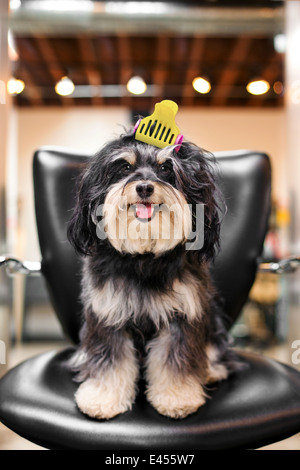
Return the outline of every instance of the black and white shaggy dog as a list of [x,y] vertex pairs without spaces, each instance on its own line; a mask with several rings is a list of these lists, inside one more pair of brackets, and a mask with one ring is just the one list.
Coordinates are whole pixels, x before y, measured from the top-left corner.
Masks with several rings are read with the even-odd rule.
[[[147,399],[158,412],[171,418],[183,418],[197,410],[206,400],[205,384],[226,379],[233,365],[226,332],[223,326],[215,290],[210,279],[209,265],[219,244],[220,221],[219,198],[213,171],[213,157],[192,144],[183,142],[177,153],[174,146],[161,149],[136,140],[132,131],[104,146],[87,165],[80,179],[76,206],[68,228],[68,239],[83,259],[82,296],[84,319],[80,337],[81,341],[69,364],[80,384],[75,396],[76,403],[83,413],[99,419],[107,419],[131,409],[137,393],[137,382],[142,370],[147,384],[146,393]],[[195,216],[197,205],[204,205],[204,241],[199,249],[187,249],[186,242],[191,231],[197,233]]]

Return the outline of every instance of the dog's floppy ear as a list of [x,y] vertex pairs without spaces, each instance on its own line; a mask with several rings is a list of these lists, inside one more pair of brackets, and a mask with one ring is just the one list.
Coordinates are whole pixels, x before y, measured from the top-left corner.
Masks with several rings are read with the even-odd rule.
[[204,259],[209,260],[213,259],[219,249],[220,235],[220,229],[222,214],[222,207],[225,206],[222,196],[216,184],[216,171],[217,165],[213,155],[190,143],[184,142],[179,152],[178,157],[180,161],[180,165],[183,169],[181,176],[183,187],[181,188],[184,192],[188,203],[192,205],[193,209],[193,232],[197,231],[196,227],[197,221],[195,218],[196,213],[195,208],[197,204],[204,204],[204,242],[202,247],[197,253],[200,261]]
[[93,187],[93,182],[91,181],[93,174],[88,168],[82,175],[78,183],[76,198],[76,201],[72,216],[68,224],[67,231],[68,239],[78,254],[85,255],[90,254],[92,246],[95,240],[95,225],[92,218],[92,209],[93,211],[92,203],[91,190]]

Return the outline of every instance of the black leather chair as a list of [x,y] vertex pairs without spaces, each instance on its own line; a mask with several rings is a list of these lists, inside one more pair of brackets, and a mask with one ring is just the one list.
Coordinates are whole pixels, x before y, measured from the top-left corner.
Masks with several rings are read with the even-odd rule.
[[[108,421],[100,421],[88,418],[77,409],[73,397],[77,385],[63,365],[72,348],[57,351],[50,351],[27,360],[6,373],[0,382],[0,418],[4,424],[23,437],[48,449],[163,450],[252,449],[286,438],[300,431],[300,374],[288,366],[252,353],[240,351],[239,353],[248,364],[248,368],[209,389],[209,400],[198,412],[182,420],[172,420],[158,414],[146,401],[143,394],[144,382],[140,381],[140,392],[131,412],[127,412]],[[239,314],[254,280],[267,226],[270,207],[270,187],[271,175],[269,159],[265,154],[249,151],[236,151],[216,154],[219,165],[219,179],[228,207],[228,212],[224,220],[221,233],[222,249],[213,268],[214,281],[224,297],[229,329]],[[36,152],[34,159],[34,181],[37,224],[42,256],[41,270],[46,282],[53,305],[65,333],[71,342],[77,344],[81,307],[78,299],[80,280],[80,263],[66,239],[66,225],[71,213],[74,199],[74,179],[89,157],[85,155],[76,155],[61,149],[43,148]]]

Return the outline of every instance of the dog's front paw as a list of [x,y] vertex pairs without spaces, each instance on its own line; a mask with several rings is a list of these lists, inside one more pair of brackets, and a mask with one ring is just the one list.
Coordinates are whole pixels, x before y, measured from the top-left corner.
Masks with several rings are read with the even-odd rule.
[[208,384],[221,381],[227,379],[229,374],[227,369],[225,365],[219,362],[218,355],[218,349],[212,345],[209,345],[206,351],[208,359],[208,364],[206,382]]
[[163,415],[176,419],[181,419],[197,411],[205,402],[205,394],[203,389],[199,382],[195,379],[190,379],[185,382],[174,382],[164,387],[151,385],[147,391],[147,399],[158,412]]
[[110,419],[117,415],[125,412],[131,409],[135,398],[135,388],[133,385],[127,388],[119,387],[115,387],[111,388],[105,381],[94,378],[88,379],[80,385],[75,395],[75,400],[80,410],[85,414],[93,418],[102,419]]

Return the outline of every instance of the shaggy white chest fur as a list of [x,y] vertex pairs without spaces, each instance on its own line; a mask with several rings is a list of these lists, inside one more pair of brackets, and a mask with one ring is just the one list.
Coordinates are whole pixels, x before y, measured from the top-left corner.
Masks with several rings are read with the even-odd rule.
[[138,288],[126,289],[126,284],[119,288],[116,284],[109,280],[100,288],[92,288],[90,294],[92,308],[95,314],[109,326],[123,326],[129,319],[136,321],[140,318],[146,316],[152,320],[157,327],[160,325],[167,325],[176,312],[184,316],[190,321],[201,315],[201,308],[197,284],[192,276],[186,275],[184,280],[180,281],[176,279],[171,290],[161,293],[156,292],[149,290],[140,292]]

